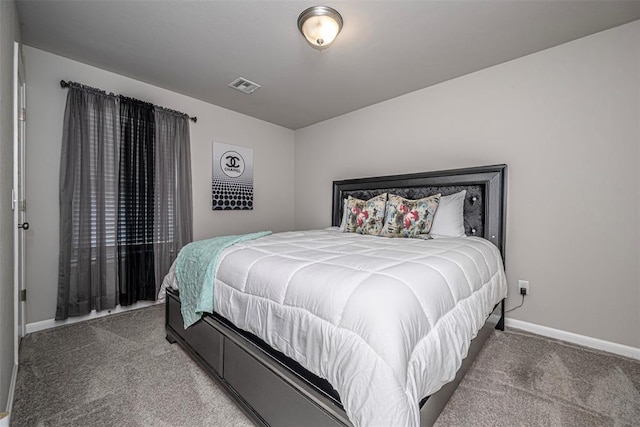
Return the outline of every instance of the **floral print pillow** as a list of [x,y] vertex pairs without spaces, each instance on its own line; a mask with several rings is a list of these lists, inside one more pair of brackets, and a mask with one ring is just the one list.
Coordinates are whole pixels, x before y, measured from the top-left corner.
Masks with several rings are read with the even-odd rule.
[[390,195],[386,205],[386,211],[384,225],[381,235],[387,237],[430,238],[428,234],[431,228],[434,216],[442,194],[437,194],[429,197],[417,200],[411,200],[395,195]]
[[349,232],[363,234],[378,235],[382,231],[384,220],[385,205],[387,200],[387,192],[365,201],[349,196],[346,203],[347,217],[345,232]]

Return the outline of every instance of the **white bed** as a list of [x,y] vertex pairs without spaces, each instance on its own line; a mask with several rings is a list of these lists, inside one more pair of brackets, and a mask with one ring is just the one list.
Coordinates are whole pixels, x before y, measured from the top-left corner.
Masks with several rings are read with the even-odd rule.
[[478,237],[467,237],[432,240],[396,239],[341,232],[335,229],[280,233],[231,246],[220,255],[214,286],[214,310],[241,329],[254,334],[319,377],[327,379],[339,394],[344,408],[351,422],[361,426],[390,425],[418,426],[420,422],[419,402],[453,379],[469,348],[469,344],[494,308],[508,293],[500,250],[489,241]]

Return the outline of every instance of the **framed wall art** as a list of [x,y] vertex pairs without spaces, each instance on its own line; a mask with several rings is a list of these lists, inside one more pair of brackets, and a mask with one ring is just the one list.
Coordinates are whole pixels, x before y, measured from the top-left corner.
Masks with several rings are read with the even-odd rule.
[[212,148],[212,210],[253,210],[253,149],[213,141]]

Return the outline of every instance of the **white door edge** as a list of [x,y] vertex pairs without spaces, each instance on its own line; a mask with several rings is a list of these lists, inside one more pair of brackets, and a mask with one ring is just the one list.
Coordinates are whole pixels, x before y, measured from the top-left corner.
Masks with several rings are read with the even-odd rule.
[[20,211],[21,183],[24,184],[24,167],[21,174],[18,169],[24,165],[24,140],[22,144],[19,137],[20,127],[25,125],[19,120],[20,111],[24,103],[24,69],[21,62],[20,43],[14,41],[14,75],[13,110],[14,116],[13,139],[13,159],[14,165],[13,176],[12,206],[14,214],[14,335],[14,363],[18,365],[19,357],[19,340],[24,335],[26,319],[25,312],[25,303],[19,301],[20,290],[24,285],[24,262],[20,262],[24,257],[24,244],[20,244],[20,238],[24,239],[24,232],[17,227],[22,219]]

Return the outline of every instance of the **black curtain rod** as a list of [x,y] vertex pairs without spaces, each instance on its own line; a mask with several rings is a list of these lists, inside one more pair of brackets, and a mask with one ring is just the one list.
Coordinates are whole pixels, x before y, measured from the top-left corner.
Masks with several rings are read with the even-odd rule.
[[[70,82],[69,82],[62,80],[61,79],[60,84],[61,88],[67,88],[70,86]],[[194,116],[194,117],[189,116],[189,119],[195,123],[197,122],[197,117]]]

